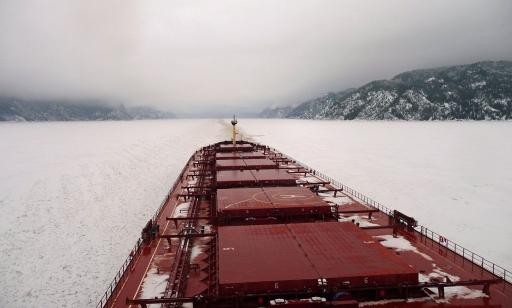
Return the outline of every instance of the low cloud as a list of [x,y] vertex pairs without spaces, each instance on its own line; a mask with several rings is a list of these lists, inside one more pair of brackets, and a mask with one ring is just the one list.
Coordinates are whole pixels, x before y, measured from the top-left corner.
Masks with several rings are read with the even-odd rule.
[[36,99],[100,100],[150,106],[187,113],[238,109],[247,112],[267,106],[296,103],[321,94],[360,85],[370,80],[386,78],[405,70],[488,60],[512,60],[512,1],[435,0],[371,1],[144,1],[118,0],[88,1],[50,0],[46,1],[0,0],[0,95]]

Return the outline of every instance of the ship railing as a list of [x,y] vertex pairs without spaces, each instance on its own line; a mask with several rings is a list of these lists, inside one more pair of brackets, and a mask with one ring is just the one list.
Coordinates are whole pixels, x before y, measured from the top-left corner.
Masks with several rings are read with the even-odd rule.
[[[416,232],[450,251],[455,255],[458,255],[463,267],[465,262],[470,262],[473,266],[477,266],[491,274],[502,279],[506,282],[512,285],[512,272],[499,265],[464,247],[450,240],[426,227],[420,225],[415,228]],[[334,186],[340,189],[366,204],[381,211],[389,216],[393,216],[393,210],[385,206],[369,197],[346,185],[296,159],[274,148],[255,143],[256,144],[262,147],[266,147],[275,152],[278,152],[290,160],[302,165],[308,172],[325,180],[330,182]]]
[[[190,247],[191,243],[189,238],[185,237],[180,241],[178,249],[176,252],[175,258],[171,268],[171,275],[165,290],[164,294],[169,297],[173,295],[180,297],[179,294],[180,294],[184,279],[184,273],[186,273],[185,266],[190,263],[190,254],[191,252]],[[192,217],[197,216],[197,212],[199,208],[200,198],[194,198],[189,208],[189,214],[187,215]],[[199,175],[198,186],[202,186],[204,178]],[[188,224],[188,226],[192,226],[194,228],[196,223],[195,221]],[[197,154],[197,150],[196,152],[191,158]],[[190,159],[189,161],[186,165],[190,164]],[[188,234],[191,231],[187,231]]]
[[169,200],[172,194],[173,193],[183,177],[187,169],[191,162],[197,154],[199,150],[196,150],[191,156],[183,168],[178,176],[175,180],[171,188],[166,195],[159,206],[152,218],[153,221],[157,221],[156,220]]
[[139,238],[131,251],[133,252],[127,257],[122,265],[109,285],[107,289],[103,294],[100,300],[95,307],[99,308],[106,307],[109,302],[112,296],[117,290],[119,282],[123,281],[125,277],[127,270],[131,267],[132,263],[139,251],[141,247],[143,239]]
[[[142,239],[143,238],[139,237],[127,258],[117,272],[114,278],[109,285],[97,304],[96,308],[108,307],[108,305],[113,300],[113,296],[118,292],[120,282],[124,281],[128,269],[131,268],[132,263],[140,253],[142,248]],[[175,180],[171,188],[166,195],[162,201],[152,217],[153,222],[157,220],[163,209],[171,197],[177,186],[181,181],[188,167],[198,152],[200,150],[196,150],[191,156],[183,168],[178,176]]]
[[456,243],[433,231],[423,226],[419,226],[415,230],[439,246],[451,251],[454,255],[458,255],[460,260],[463,264],[467,262],[473,266],[474,265],[500,278],[509,283],[512,283],[512,272],[493,262],[486,259],[480,255]]

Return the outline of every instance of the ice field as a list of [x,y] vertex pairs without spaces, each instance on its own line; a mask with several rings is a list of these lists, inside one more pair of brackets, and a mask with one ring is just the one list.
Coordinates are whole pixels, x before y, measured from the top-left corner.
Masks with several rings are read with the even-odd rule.
[[[131,249],[146,221],[150,218],[192,152],[202,145],[229,138],[229,128],[222,120],[163,120],[159,121],[19,123],[0,123],[0,307],[86,307],[95,305]],[[239,124],[245,137],[270,145],[352,187],[393,209],[398,209],[416,218],[423,225],[503,266],[512,269],[512,162],[512,122],[363,122],[240,119]]]

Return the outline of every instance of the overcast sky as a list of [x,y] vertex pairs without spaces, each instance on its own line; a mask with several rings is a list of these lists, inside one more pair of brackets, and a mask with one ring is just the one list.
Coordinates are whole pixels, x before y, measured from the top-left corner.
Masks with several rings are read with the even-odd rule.
[[512,1],[484,0],[448,0],[302,1],[297,0],[245,1],[196,1],[64,0],[0,0],[0,95],[15,96],[28,99],[53,99],[102,100],[140,105],[148,105],[180,112],[196,112],[200,110],[255,110],[268,105],[294,104],[333,91],[361,85],[371,80],[387,78],[406,70],[489,60],[512,60]]

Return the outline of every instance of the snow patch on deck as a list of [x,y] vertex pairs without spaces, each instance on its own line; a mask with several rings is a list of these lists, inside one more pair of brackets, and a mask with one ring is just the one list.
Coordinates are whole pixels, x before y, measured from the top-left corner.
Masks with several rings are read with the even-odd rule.
[[212,225],[208,224],[205,224],[204,227],[205,233],[211,233],[213,232]]
[[185,217],[187,216],[187,212],[190,205],[190,202],[185,202],[176,206],[173,215],[174,218]]
[[[473,289],[463,286],[457,286],[453,287],[449,287],[445,288],[445,299],[439,299],[436,301],[441,302],[448,303],[450,299],[456,298],[459,299],[472,299],[484,297],[489,297],[481,290],[477,290]],[[451,281],[456,282],[460,280],[459,276],[452,275],[445,272],[435,264],[433,264],[434,269],[431,273],[425,274],[419,273],[419,281],[422,282],[441,281],[445,281],[447,276]],[[438,296],[438,292],[437,288],[430,288],[428,289]]]
[[373,306],[390,304],[395,303],[404,303],[419,302],[428,301],[432,299],[429,297],[421,297],[421,298],[401,299],[390,299],[374,301],[362,302],[359,303],[359,307],[364,307],[369,306],[373,307]]
[[299,180],[306,181],[309,183],[320,183],[324,181],[314,176],[303,176],[299,178],[301,179]]
[[374,238],[382,239],[384,241],[380,241],[381,244],[386,247],[395,249],[395,250],[399,252],[402,251],[411,251],[416,253],[420,255],[426,259],[430,261],[434,260],[428,255],[421,252],[406,239],[405,238],[401,236],[393,237],[393,235],[381,235],[379,236],[374,236]]
[[380,225],[373,223],[369,221],[367,217],[357,216],[359,215],[353,215],[355,216],[345,217],[341,217],[337,220],[340,222],[350,222],[354,219],[354,223],[359,223],[360,228],[361,227],[365,227],[378,226]]
[[286,164],[282,163],[281,162],[280,167],[292,169],[299,169],[302,167],[298,166],[291,164]]
[[[160,274],[156,267],[152,267],[148,272],[145,278],[143,283],[140,298],[152,298],[159,297],[163,296],[166,288],[169,276],[168,274]],[[160,304],[151,304],[153,305],[148,305],[148,307],[160,307]]]
[[192,248],[191,253],[191,257],[190,258],[192,263],[202,251],[202,249],[201,245],[195,245]]
[[190,263],[194,263],[197,257],[204,251],[205,247],[205,245],[203,245],[197,244],[199,245],[195,245],[192,247],[190,259]]
[[338,194],[335,198],[332,194],[326,193],[320,193],[318,194],[324,201],[333,203],[339,206],[347,205],[350,204],[354,203],[352,199],[345,195]]

